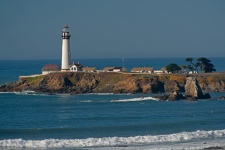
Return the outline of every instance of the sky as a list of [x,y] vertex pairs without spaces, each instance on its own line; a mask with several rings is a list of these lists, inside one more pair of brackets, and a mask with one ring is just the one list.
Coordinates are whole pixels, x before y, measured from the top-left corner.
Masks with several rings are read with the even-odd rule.
[[0,60],[40,59],[61,59],[61,50],[62,44],[61,31],[66,23],[69,27],[71,35],[70,44],[72,58],[135,58],[180,57],[225,57],[225,0],[0,0]]

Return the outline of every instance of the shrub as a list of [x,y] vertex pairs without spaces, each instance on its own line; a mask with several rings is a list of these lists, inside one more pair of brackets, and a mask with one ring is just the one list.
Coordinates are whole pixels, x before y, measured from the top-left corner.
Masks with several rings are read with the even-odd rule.
[[35,77],[28,77],[26,80],[28,84],[35,84],[40,81],[41,76],[37,76]]

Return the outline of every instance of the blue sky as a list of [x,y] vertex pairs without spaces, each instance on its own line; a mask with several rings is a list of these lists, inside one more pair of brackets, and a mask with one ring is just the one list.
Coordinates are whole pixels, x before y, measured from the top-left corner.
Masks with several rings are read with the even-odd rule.
[[7,59],[61,59],[61,30],[66,23],[70,28],[71,35],[71,48],[72,58],[117,58],[168,57],[225,57],[225,0],[1,0],[0,3],[0,60]]

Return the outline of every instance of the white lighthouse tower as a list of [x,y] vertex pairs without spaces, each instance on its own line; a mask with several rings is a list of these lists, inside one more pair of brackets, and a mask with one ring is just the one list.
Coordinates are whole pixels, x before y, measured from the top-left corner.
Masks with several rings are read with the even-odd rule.
[[62,31],[62,54],[61,67],[61,71],[66,71],[70,70],[70,56],[71,58],[70,54],[71,56],[70,49],[70,36],[71,36],[69,32],[69,27],[66,25],[65,25]]

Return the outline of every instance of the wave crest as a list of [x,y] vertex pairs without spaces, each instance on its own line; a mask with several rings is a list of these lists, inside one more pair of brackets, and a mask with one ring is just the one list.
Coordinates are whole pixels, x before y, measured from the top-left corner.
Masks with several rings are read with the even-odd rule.
[[17,147],[36,148],[40,148],[38,147],[46,148],[50,148],[71,147],[87,147],[106,146],[127,145],[138,145],[143,144],[145,145],[157,143],[176,142],[185,142],[197,139],[198,140],[206,140],[218,138],[225,138],[225,129],[223,130],[205,131],[201,131],[199,130],[195,132],[183,132],[175,134],[164,135],[146,136],[122,137],[108,137],[98,138],[76,139],[56,139],[34,140],[12,139],[10,139],[0,140],[0,147]]
[[143,101],[152,100],[157,101],[159,100],[153,97],[138,97],[138,98],[124,99],[112,100],[109,102],[130,102],[139,101]]

